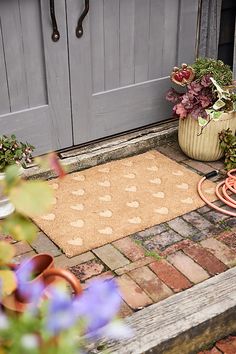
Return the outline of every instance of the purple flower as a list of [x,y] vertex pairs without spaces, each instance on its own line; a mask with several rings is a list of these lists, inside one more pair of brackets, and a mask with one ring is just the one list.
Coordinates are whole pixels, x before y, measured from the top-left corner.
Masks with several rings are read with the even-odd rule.
[[26,299],[29,304],[29,308],[30,310],[34,310],[38,305],[41,299],[42,295],[43,292],[45,288],[43,283],[40,279],[32,281],[34,268],[34,264],[32,260],[26,260],[26,261],[22,263],[19,267],[16,272],[17,282],[18,284],[17,289],[20,296]]
[[66,291],[57,287],[51,287],[50,294],[50,298],[48,307],[48,311],[46,319],[46,327],[49,332],[55,335],[75,325],[79,317],[79,305],[80,298],[76,297],[72,298]]
[[96,337],[101,331],[101,329],[105,328],[114,318],[117,314],[119,310],[121,303],[121,298],[117,283],[113,280],[100,281],[96,280],[91,282],[89,287],[85,293],[80,297],[79,302],[79,311],[81,316],[85,317],[87,326],[87,335],[92,337]]
[[181,119],[186,118],[188,114],[188,111],[187,111],[182,103],[180,103],[176,105],[173,108],[173,109],[176,113]]

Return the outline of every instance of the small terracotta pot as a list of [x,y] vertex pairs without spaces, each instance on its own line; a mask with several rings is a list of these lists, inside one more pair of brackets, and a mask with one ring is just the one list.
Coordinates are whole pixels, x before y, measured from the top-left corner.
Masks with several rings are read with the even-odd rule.
[[[61,278],[68,282],[76,295],[80,295],[82,292],[82,288],[80,282],[70,271],[63,269],[58,268],[54,268],[54,261],[53,257],[49,254],[44,253],[42,254],[38,254],[30,258],[27,262],[33,262],[33,269],[32,273],[36,276],[29,282],[32,284],[40,280],[44,283],[46,289],[51,284],[56,282],[60,278]],[[16,289],[12,294],[4,298],[2,301],[3,306],[7,309],[16,312],[24,312],[26,308],[29,304],[28,300]],[[17,270],[17,265],[13,265],[10,267],[14,270]],[[46,290],[42,296],[47,298]]]

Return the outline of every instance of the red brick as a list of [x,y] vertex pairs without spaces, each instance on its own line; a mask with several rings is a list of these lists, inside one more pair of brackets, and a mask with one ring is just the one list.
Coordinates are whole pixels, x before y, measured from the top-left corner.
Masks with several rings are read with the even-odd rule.
[[215,255],[218,259],[229,267],[235,266],[236,264],[236,252],[231,249],[228,247],[223,243],[213,238],[209,238],[209,239],[202,241],[201,240],[201,245],[205,248],[209,250],[209,252],[210,252]]
[[200,266],[196,263],[190,258],[181,251],[179,251],[169,256],[168,257],[168,261],[173,265],[183,274],[192,282],[195,284],[205,280],[209,277],[208,273]]
[[104,268],[103,264],[95,260],[91,260],[91,261],[71,267],[69,269],[74,275],[78,277],[80,281],[83,281],[94,276],[99,274],[103,272]]
[[127,274],[148,294],[148,296],[155,302],[157,302],[162,300],[168,297],[173,294],[171,290],[159,279],[157,277],[148,267],[143,267],[134,270]]
[[149,305],[152,304],[152,301],[144,291],[127,275],[125,274],[120,277],[117,278],[118,285],[120,286],[121,295],[124,300],[132,309],[137,310]]
[[198,353],[199,354],[221,354],[221,352],[215,347],[213,347],[213,348],[209,350],[205,350]]
[[132,315],[133,312],[127,304],[123,301],[122,300],[120,309],[118,313],[118,317],[122,318]]
[[94,280],[109,280],[113,278],[114,278],[114,274],[110,271],[106,271],[108,272],[104,272],[87,280],[86,282],[89,286],[89,282],[93,281]]
[[182,250],[186,247],[190,246],[190,245],[194,244],[191,240],[187,239],[182,241],[181,241],[165,249],[165,251],[161,252],[160,256],[164,256],[164,257],[176,252],[177,251]]
[[116,270],[115,269],[115,273],[118,275],[121,275],[129,272],[133,270],[149,264],[150,263],[154,261],[154,258],[152,257],[146,257],[134,262],[129,264],[124,267],[120,268]]
[[16,256],[18,256],[26,253],[29,252],[33,251],[33,250],[29,245],[28,243],[20,241],[20,242],[15,243],[14,246],[16,250]]
[[211,275],[215,275],[220,273],[223,272],[228,269],[226,265],[219,260],[212,254],[202,247],[197,244],[194,244],[190,246],[183,249],[184,253],[191,257],[193,259],[206,270]]
[[131,238],[127,237],[122,239],[121,239],[113,243],[113,245],[117,248],[128,258],[133,262],[145,257],[145,250],[140,246],[135,243]]
[[236,251],[236,232],[225,232],[221,234],[218,238],[218,240],[222,241],[224,243],[228,246],[235,251]]
[[225,339],[221,340],[216,343],[216,347],[220,350],[225,354],[236,354],[236,337],[234,336],[230,336]]
[[158,277],[161,280],[169,287],[175,292],[178,292],[188,288],[192,286],[191,282],[181,273],[169,263],[165,260],[161,260],[151,263],[149,266],[155,273]]

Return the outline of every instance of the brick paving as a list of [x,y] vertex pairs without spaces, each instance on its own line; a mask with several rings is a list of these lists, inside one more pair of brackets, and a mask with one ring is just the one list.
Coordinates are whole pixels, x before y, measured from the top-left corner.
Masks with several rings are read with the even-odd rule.
[[[71,258],[67,258],[56,245],[40,232],[37,240],[31,246],[16,242],[16,260],[19,261],[36,253],[43,252],[51,253],[55,258],[55,266],[69,269],[78,277],[85,288],[91,279],[98,278],[109,279],[116,276],[123,300],[120,316],[125,317],[140,309],[193,286],[236,265],[236,218],[232,218],[214,211],[206,206],[167,222],[150,228],[78,256]],[[223,163],[219,161],[212,163],[202,163],[190,160],[174,145],[168,144],[158,150],[186,167],[195,171],[201,175],[212,170],[213,167],[221,171],[218,179],[224,177]],[[215,347],[201,352],[201,353],[213,353],[236,354],[236,337],[228,337],[230,338],[217,342]],[[9,236],[8,241],[13,242]],[[219,206],[222,202],[216,202]]]
[[236,335],[231,335],[226,338],[220,340],[215,343],[213,347],[209,348],[198,353],[199,354],[236,354]]

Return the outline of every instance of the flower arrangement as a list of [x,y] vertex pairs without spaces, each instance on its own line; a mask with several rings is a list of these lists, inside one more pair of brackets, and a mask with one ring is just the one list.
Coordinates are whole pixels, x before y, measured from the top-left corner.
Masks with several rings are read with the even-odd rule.
[[171,80],[176,84],[185,87],[185,92],[179,92],[173,88],[168,91],[166,95],[167,100],[174,104],[173,110],[175,115],[181,119],[185,119],[190,116],[196,120],[198,120],[199,125],[202,129],[208,125],[211,120],[218,120],[223,112],[231,112],[236,111],[236,96],[231,87],[227,87],[232,84],[232,72],[229,66],[225,64],[221,61],[207,58],[198,58],[191,67],[183,63],[181,68],[176,67],[175,66],[171,75]]
[[[115,280],[91,281],[89,287],[81,294],[76,294],[72,297],[64,282],[54,282],[48,284],[35,273],[34,260],[28,260],[14,266],[13,260],[15,253],[14,244],[2,239],[0,243],[0,354],[16,354],[21,353],[28,354],[85,354],[103,337],[115,339],[130,337],[131,333],[116,316],[121,304],[121,297]],[[1,182],[7,195],[15,207],[15,212],[7,218],[1,222],[0,229],[1,233],[12,236],[15,240],[31,242],[36,236],[37,228],[29,219],[33,216],[43,214],[48,210],[53,201],[53,191],[46,182],[37,180],[23,180],[19,175],[17,165],[12,165],[7,167],[5,171],[6,175],[5,179]],[[19,296],[24,299],[24,308],[22,312],[7,311],[6,300],[15,296]],[[62,179],[65,174],[55,154],[51,154],[43,165],[52,166]]]
[[31,145],[27,143],[23,143],[18,141],[14,135],[8,136],[4,135],[0,137],[0,172],[4,172],[5,168],[10,165],[14,164],[18,164],[22,166],[22,167],[26,167],[26,163],[31,163],[32,161],[32,153],[34,149],[35,148]]

